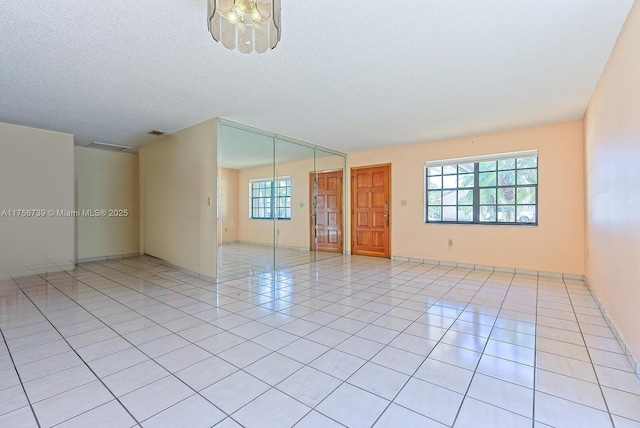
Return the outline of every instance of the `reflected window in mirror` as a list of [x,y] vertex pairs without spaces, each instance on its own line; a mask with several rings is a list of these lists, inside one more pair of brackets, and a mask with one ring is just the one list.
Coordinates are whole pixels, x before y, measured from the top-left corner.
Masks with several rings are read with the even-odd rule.
[[291,181],[290,177],[280,177],[275,180],[271,179],[250,180],[250,217],[253,219],[291,219]]

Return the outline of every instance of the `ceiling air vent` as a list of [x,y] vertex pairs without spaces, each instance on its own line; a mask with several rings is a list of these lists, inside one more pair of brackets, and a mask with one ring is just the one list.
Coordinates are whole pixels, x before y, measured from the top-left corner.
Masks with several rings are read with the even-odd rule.
[[122,146],[111,144],[96,142],[94,142],[84,147],[93,148],[114,151],[123,151],[129,149],[130,149],[130,147]]
[[160,136],[165,134],[166,133],[158,130],[152,130],[147,133],[147,134],[156,136]]

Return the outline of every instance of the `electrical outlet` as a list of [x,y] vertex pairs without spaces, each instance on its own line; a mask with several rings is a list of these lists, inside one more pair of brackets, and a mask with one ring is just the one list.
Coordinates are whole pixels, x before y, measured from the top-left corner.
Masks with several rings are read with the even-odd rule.
[[449,239],[448,242],[448,246],[451,248],[453,245],[453,239]]

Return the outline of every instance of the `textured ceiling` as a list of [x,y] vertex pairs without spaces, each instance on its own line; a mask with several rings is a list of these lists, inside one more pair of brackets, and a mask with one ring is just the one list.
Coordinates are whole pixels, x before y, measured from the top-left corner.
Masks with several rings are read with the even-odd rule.
[[375,0],[363,2],[282,0],[282,38],[275,50],[262,54],[243,55],[214,42],[206,30],[206,0],[151,0],[90,2],[77,0],[37,1],[1,0],[0,9],[0,121],[73,133],[79,146],[98,142],[136,146],[154,139],[146,134],[151,129],[173,132],[217,116],[348,153],[363,150],[581,118],[633,1],[629,0],[487,0],[427,1],[406,3]]

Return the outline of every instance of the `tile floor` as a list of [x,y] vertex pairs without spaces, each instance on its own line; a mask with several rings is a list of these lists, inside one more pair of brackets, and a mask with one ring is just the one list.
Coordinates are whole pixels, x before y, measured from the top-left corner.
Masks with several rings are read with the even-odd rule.
[[298,250],[276,247],[266,245],[262,246],[244,243],[226,243],[218,247],[218,281],[227,281],[233,279],[237,279],[272,271],[275,267],[279,269],[286,268],[334,257],[341,257],[341,254],[326,252],[306,251],[302,249]]
[[0,426],[5,427],[179,427],[461,427],[640,427],[640,384],[583,282],[358,257],[341,256],[214,284],[195,279],[146,257],[80,264],[71,272],[0,279]]

